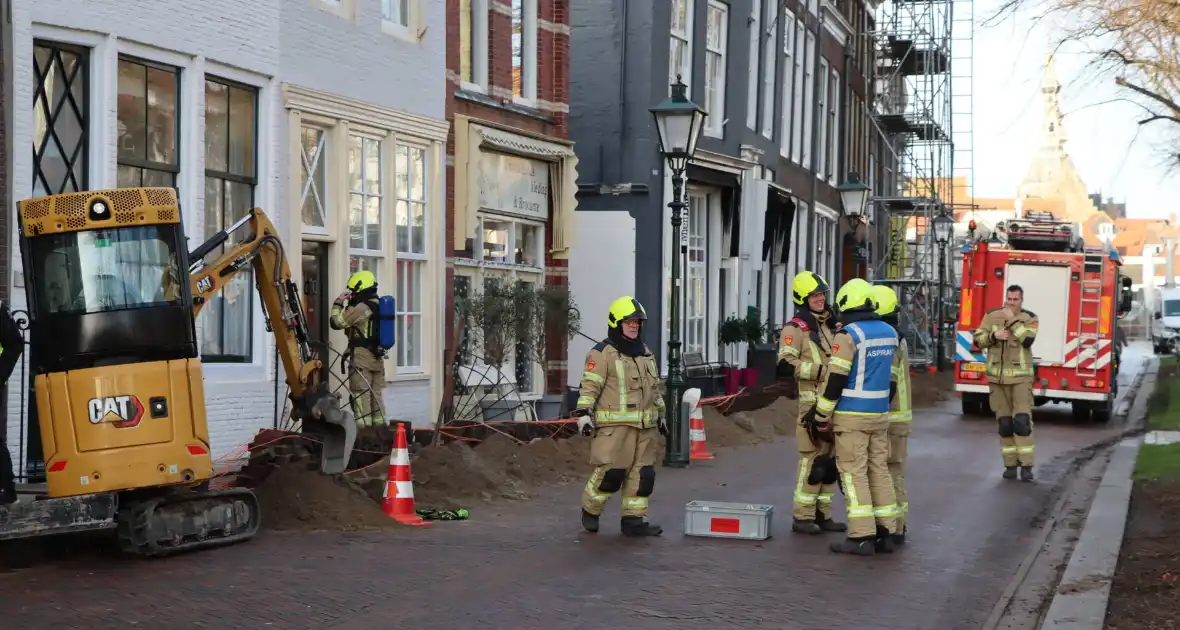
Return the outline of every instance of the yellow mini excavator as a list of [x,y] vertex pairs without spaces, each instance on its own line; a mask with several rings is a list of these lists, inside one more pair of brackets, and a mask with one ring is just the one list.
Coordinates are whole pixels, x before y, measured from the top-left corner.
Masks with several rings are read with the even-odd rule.
[[[260,525],[259,503],[248,488],[208,489],[213,473],[202,370],[195,321],[203,306],[239,272],[252,272],[289,386],[293,417],[308,437],[322,444],[320,467],[326,475],[344,472],[357,434],[353,416],[322,379],[327,371],[311,345],[301,301],[278,232],[263,212],[257,208],[189,253],[175,190],[169,188],[132,188],[53,195],[19,202],[20,244],[29,316],[29,373],[34,382],[36,416],[45,464],[46,489],[31,499],[0,507],[0,540],[114,527],[123,550],[152,557],[233,543],[254,537]],[[206,264],[205,257],[224,247],[224,253]],[[245,238],[233,244],[230,236],[241,230]]]

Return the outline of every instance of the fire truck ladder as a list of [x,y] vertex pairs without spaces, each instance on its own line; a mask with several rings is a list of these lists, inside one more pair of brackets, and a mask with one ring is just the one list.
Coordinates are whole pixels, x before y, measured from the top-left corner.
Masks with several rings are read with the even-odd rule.
[[[1102,338],[1099,326],[1102,315],[1103,291],[1106,284],[1107,267],[1105,251],[1088,249],[1084,253],[1079,309],[1078,336],[1078,347],[1076,372],[1079,377],[1094,377],[1097,373],[1097,357]],[[1098,279],[1087,279],[1087,275],[1094,272],[1099,272]]]

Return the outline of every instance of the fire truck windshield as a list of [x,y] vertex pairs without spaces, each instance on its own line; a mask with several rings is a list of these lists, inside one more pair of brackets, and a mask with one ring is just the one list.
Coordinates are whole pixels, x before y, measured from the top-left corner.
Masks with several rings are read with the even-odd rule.
[[1180,299],[1164,300],[1162,314],[1164,317],[1180,316]]

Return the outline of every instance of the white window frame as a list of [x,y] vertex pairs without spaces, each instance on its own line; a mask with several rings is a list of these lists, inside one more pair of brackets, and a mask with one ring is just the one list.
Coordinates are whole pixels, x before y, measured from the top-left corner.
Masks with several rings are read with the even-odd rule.
[[840,75],[837,69],[833,67],[830,71],[829,104],[828,111],[830,138],[830,147],[828,161],[828,175],[827,179],[829,183],[834,183],[838,176],[840,147],[841,107],[841,87]]
[[[392,216],[392,230],[385,230],[385,236],[393,238],[393,268],[391,272],[397,291],[397,312],[395,324],[399,325],[393,358],[397,374],[421,374],[425,372],[427,337],[424,317],[429,295],[427,288],[431,248],[431,226],[430,209],[431,205],[430,182],[432,176],[429,146],[396,138],[393,149],[393,168],[394,180],[390,188],[393,201]],[[401,175],[398,165],[398,150],[407,148],[407,166],[414,164],[410,157],[413,151],[422,151],[422,199],[414,199],[412,193],[412,183],[407,183],[407,196],[402,196],[398,190],[398,180]],[[412,311],[406,310],[406,301],[401,295],[408,294],[399,280],[399,269],[402,262],[410,262],[410,268],[417,268],[418,294],[418,308]],[[403,331],[409,327],[400,325],[405,317],[417,317],[419,364],[403,364],[407,353]],[[398,244],[397,233],[397,205],[401,202],[406,202],[408,211],[407,250],[403,251]],[[414,205],[421,205],[423,216],[423,239],[421,252],[413,252],[412,218]]]
[[761,46],[763,55],[762,68],[763,83],[762,88],[762,108],[761,133],[765,138],[773,139],[776,119],[775,101],[777,94],[776,86],[778,49],[777,47],[779,26],[777,16],[779,7],[777,2],[767,2],[766,7],[766,20],[767,26],[760,35],[763,41]]
[[757,130],[757,117],[759,80],[758,61],[761,57],[760,45],[762,40],[758,35],[761,31],[762,0],[752,0],[752,7],[750,16],[748,70],[747,103],[747,127],[751,130]]
[[805,122],[802,118],[805,111],[805,104],[804,99],[806,74],[804,68],[805,59],[806,31],[804,20],[800,19],[795,22],[794,56],[794,79],[792,89],[794,122],[792,126],[791,153],[791,160],[797,164],[802,164]]
[[818,151],[814,173],[819,179],[826,179],[827,169],[828,148],[826,143],[828,139],[828,118],[827,114],[828,108],[829,66],[827,60],[821,58],[818,79],[819,91],[815,109],[818,116],[818,138],[817,147]]
[[513,91],[513,101],[518,104],[529,106],[534,106],[538,97],[538,47],[539,43],[538,34],[538,0],[519,0],[521,4],[522,35],[521,40],[521,94],[517,95]]
[[489,82],[489,4],[490,0],[460,0],[468,3],[469,13],[468,25],[470,41],[470,49],[471,81],[464,80],[460,76],[460,87],[464,90],[483,93],[487,93]]
[[784,11],[783,42],[783,81],[781,91],[780,155],[790,158],[791,152],[793,128],[798,125],[793,124],[792,116],[794,101],[794,91],[795,61],[794,57],[796,26],[794,16]]
[[[681,80],[688,88],[688,95],[692,94],[693,27],[694,19],[694,8],[695,2],[691,0],[671,0],[671,15],[675,16],[680,5],[685,7],[685,22],[681,30],[675,29],[674,24],[670,24],[669,94],[671,94],[671,85],[676,82],[677,74],[681,75]],[[671,65],[674,55],[672,55],[672,45],[676,40],[684,45],[681,67],[673,69]]]
[[815,69],[816,42],[814,33],[807,29],[805,51],[803,96],[804,108],[802,155],[802,167],[811,171],[813,163],[812,159],[813,119],[815,112],[814,86],[815,82]]
[[838,219],[838,214],[823,206],[817,204],[815,210],[815,235],[814,240],[817,245],[817,258],[815,266],[818,273],[832,283],[840,284],[839,279],[835,278],[836,266],[836,257],[839,249],[836,244]]
[[[726,95],[726,73],[728,38],[728,5],[716,0],[708,0],[708,12],[706,16],[706,26],[711,23],[711,14],[718,11],[721,15],[720,31],[717,45],[712,45],[707,34],[705,42],[706,51],[705,78],[706,109],[708,113],[703,131],[707,137],[722,138],[724,134]],[[719,66],[718,78],[715,85],[713,76],[709,71],[709,59],[714,59]]]
[[419,4],[420,0],[406,0],[406,15],[387,15],[387,9],[392,9],[400,13],[400,0],[381,0],[381,27],[383,33],[411,43],[417,43],[425,32],[420,26],[421,14]]
[[[373,193],[366,188],[363,167],[363,159],[361,164],[362,190],[353,189],[351,181],[352,176],[348,169],[347,157],[345,157],[345,169],[348,192],[345,209],[345,224],[348,228],[343,236],[348,253],[349,272],[351,276],[351,260],[354,256],[362,259],[371,259],[374,265],[373,272],[377,279],[378,285],[385,285],[384,270],[387,257],[384,251],[391,249],[388,240],[392,234],[388,230],[388,182],[386,177],[387,157],[385,153],[387,149],[386,137],[352,127],[348,134],[348,147],[344,154],[346,156],[351,149],[354,138],[362,138],[361,156],[364,156],[365,141],[378,142],[379,172],[380,180],[377,193]],[[379,224],[380,242],[377,249],[357,248],[352,246],[350,208],[353,195],[361,195],[363,201],[376,197],[379,201]],[[362,222],[367,204],[362,203]],[[367,236],[367,228],[361,233]]]
[[[686,211],[684,230],[686,238],[684,266],[685,280],[683,299],[684,309],[684,318],[682,326],[684,344],[683,353],[697,352],[707,357],[709,344],[709,332],[708,328],[710,299],[709,298],[710,274],[709,255],[709,240],[710,194],[702,190],[690,190],[687,196],[688,207]],[[694,314],[689,306],[695,303],[691,295],[694,282],[700,282],[703,303],[696,304],[699,314]],[[693,251],[700,251],[701,260],[695,263],[691,261]],[[694,201],[700,204],[699,211],[701,216],[693,218]],[[700,323],[698,334],[694,340],[693,322]]]
[[[331,159],[333,153],[331,145],[332,129],[304,119],[301,124],[300,132],[310,129],[321,133],[315,156],[309,158],[314,162],[309,165],[309,159],[300,142],[300,177],[308,177],[307,182],[301,182],[300,189],[299,214],[302,233],[306,235],[328,236],[330,232],[331,217],[332,213],[330,209],[331,197],[332,164]],[[308,197],[317,195],[315,199],[321,206],[323,226],[310,225],[302,221],[302,207]],[[325,169],[324,190],[314,190],[314,170],[321,166]]]
[[355,4],[356,0],[308,0],[313,7],[320,9],[333,14],[343,19],[349,20],[353,19],[355,12]]

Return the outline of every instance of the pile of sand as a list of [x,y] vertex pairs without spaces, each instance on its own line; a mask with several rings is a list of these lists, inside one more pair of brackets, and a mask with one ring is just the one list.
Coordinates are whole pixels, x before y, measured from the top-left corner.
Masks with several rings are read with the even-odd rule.
[[337,530],[352,531],[396,528],[401,526],[381,512],[379,502],[375,503],[359,486],[345,476],[328,476],[307,468],[306,463],[294,463],[277,467],[254,491],[261,505],[263,530]]
[[916,409],[938,406],[942,403],[955,397],[954,387],[955,383],[953,368],[945,371],[932,373],[924,372],[919,372],[911,374],[911,404]]

